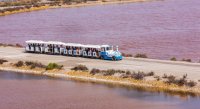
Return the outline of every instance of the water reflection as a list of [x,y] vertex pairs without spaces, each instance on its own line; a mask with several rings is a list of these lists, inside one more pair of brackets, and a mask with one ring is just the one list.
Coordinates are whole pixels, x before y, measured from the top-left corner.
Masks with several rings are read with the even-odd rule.
[[[169,93],[157,92],[152,91],[152,92],[147,91],[139,88],[128,87],[120,86],[122,85],[104,84],[98,84],[89,82],[85,82],[76,80],[71,81],[70,79],[57,78],[53,78],[45,76],[28,74],[9,72],[0,71],[0,87],[6,83],[3,82],[14,81],[12,82],[21,81],[20,84],[31,84],[36,82],[34,81],[38,81],[39,88],[41,83],[45,85],[40,87],[42,88],[43,87],[50,88],[51,91],[51,87],[63,87],[66,92],[70,92],[65,89],[65,87],[70,87],[72,88],[77,87],[79,90],[81,87],[83,94],[86,90],[86,92],[90,91],[97,96],[101,96],[106,95],[110,93],[110,95],[116,95],[119,97],[123,97],[123,99],[130,100],[135,100],[143,102],[149,102],[154,105],[159,104],[166,104],[172,106],[177,106],[177,105],[181,107],[181,109],[186,109],[189,107],[192,109],[198,106],[200,106],[200,104],[198,104],[199,100],[199,97],[185,96],[182,97],[179,95],[174,94],[170,95]],[[15,91],[19,91],[21,90],[17,90]],[[95,91],[97,92],[92,92]]]

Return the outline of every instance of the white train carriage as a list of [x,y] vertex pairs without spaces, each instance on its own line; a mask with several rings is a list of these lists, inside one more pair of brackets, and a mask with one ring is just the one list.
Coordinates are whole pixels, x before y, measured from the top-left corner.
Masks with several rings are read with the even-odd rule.
[[38,40],[30,40],[25,42],[27,43],[26,50],[28,52],[41,53],[43,53],[45,49],[44,44],[45,46],[46,42]]
[[55,41],[48,41],[48,42],[37,40],[28,40],[30,41],[26,41],[26,45],[27,43],[25,50],[26,52],[37,53],[54,54],[64,55],[71,56],[85,57],[94,58],[99,58],[107,60],[122,60],[122,58],[121,54],[118,50],[118,47],[116,47],[116,51],[113,50],[113,46],[107,45],[86,45],[75,43],[66,43]]

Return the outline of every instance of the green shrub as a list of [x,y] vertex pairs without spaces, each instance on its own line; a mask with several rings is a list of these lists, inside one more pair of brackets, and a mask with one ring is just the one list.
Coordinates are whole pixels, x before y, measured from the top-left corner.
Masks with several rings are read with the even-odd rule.
[[23,61],[19,61],[13,65],[17,66],[15,67],[21,67],[25,64],[24,63]]
[[63,65],[59,65],[55,63],[50,63],[46,66],[46,70],[61,69],[63,68]]
[[137,54],[133,57],[138,58],[148,58],[146,54],[139,54],[141,53]]
[[88,68],[84,65],[78,65],[72,68],[71,69],[71,70],[80,71],[88,71]]

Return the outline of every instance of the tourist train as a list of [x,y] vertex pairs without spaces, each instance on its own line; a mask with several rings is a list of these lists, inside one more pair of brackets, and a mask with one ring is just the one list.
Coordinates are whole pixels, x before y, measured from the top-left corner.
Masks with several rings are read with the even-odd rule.
[[26,44],[25,51],[27,52],[34,53],[51,54],[63,55],[70,56],[86,57],[91,58],[97,58],[107,60],[122,60],[122,56],[120,52],[118,50],[118,46],[116,46],[116,50],[113,49],[113,46],[107,45],[87,45],[75,43],[66,43],[54,41],[48,41],[32,40],[28,40],[27,42],[26,40]]

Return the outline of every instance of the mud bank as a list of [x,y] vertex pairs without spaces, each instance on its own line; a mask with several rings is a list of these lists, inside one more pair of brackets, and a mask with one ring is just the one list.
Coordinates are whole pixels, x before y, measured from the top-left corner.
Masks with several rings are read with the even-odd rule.
[[[25,12],[37,11],[40,10],[48,9],[63,8],[67,8],[82,7],[90,6],[101,5],[116,4],[132,3],[139,2],[145,2],[156,1],[154,0],[126,0],[118,1],[114,1],[110,0],[112,1],[91,1],[84,3],[72,3],[71,5],[63,4],[55,6],[52,6],[48,4],[44,5],[46,6],[36,7],[32,7],[28,9],[22,9],[15,11],[7,11],[3,13],[0,13],[0,16],[3,16],[13,14]],[[4,8],[8,8],[10,7],[6,7]]]
[[2,66],[1,64],[0,69],[0,70],[4,71],[8,71],[22,73],[30,74],[43,75],[52,77],[57,78],[65,78],[73,80],[81,81],[86,82],[91,82],[101,84],[105,84],[118,85],[128,87],[135,88],[147,91],[156,92],[163,92],[172,94],[177,95],[186,95],[199,96],[200,94],[200,88],[198,87],[192,87],[178,86],[174,84],[167,84],[162,81],[148,80],[137,80],[130,78],[121,78],[112,76],[108,76],[94,75],[89,74],[89,72],[75,71],[55,70],[57,71],[47,71],[43,69],[36,69],[18,68],[10,66]]

